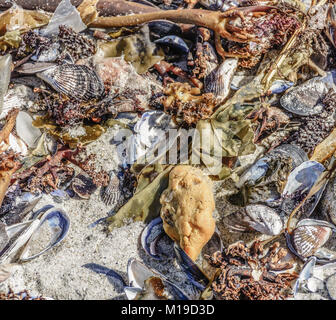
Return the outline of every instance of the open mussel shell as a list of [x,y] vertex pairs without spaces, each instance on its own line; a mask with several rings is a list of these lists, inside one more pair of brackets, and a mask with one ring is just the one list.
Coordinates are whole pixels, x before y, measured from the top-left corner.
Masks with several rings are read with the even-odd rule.
[[313,270],[316,264],[316,257],[310,257],[305,263],[301,270],[300,274],[293,287],[293,290],[294,298],[297,293],[299,289],[299,287],[306,283],[313,275]]
[[310,116],[315,115],[321,112],[324,107],[321,101],[325,96],[333,85],[333,80],[329,81],[329,76],[327,79],[319,77],[308,80],[302,84],[293,88],[285,93],[280,99],[280,103],[283,108],[295,114],[303,116]]
[[253,164],[241,177],[239,181],[238,186],[244,185],[242,184],[247,183],[250,185],[255,185],[260,179],[266,175],[270,169],[269,162],[272,156],[282,155],[286,156],[291,159],[293,163],[292,167],[294,168],[300,165],[304,161],[308,160],[306,153],[299,147],[292,145],[285,144],[276,148]]
[[63,241],[67,234],[69,230],[70,225],[70,221],[68,217],[65,212],[59,209],[53,208],[43,214],[40,220],[40,224],[27,243],[23,251],[20,256],[20,261],[28,261],[33,259],[39,256],[49,250]]
[[[142,263],[134,259],[130,259],[128,263],[127,270],[129,281],[129,287],[124,288],[126,294],[132,297],[136,296],[141,290],[144,295],[146,293],[142,290],[146,288],[146,281],[151,278],[155,277],[156,278],[160,278],[162,282],[165,287],[169,292],[167,292],[169,296],[175,299],[182,300],[189,300],[188,296],[179,288],[165,277],[165,276],[156,271],[151,270]],[[130,291],[130,287],[136,288],[131,290]]]
[[84,65],[67,64],[69,63],[57,66],[36,74],[41,79],[50,85],[56,91],[78,101],[88,101],[94,99],[100,99],[103,97],[105,90],[104,86],[96,71]]
[[240,232],[253,231],[257,231],[263,234],[268,235],[277,235],[282,231],[283,227],[283,222],[276,210],[261,204],[251,204],[232,214],[224,218],[224,222],[231,230]]
[[[282,200],[281,208],[285,213],[289,214],[295,207],[311,189],[319,177],[326,168],[320,163],[315,161],[305,161],[300,165],[293,170],[288,177],[287,182],[284,188],[282,195],[283,202]],[[314,210],[318,203],[327,184],[324,184],[319,191],[314,194],[311,198],[303,204],[302,208],[303,214],[308,218]]]
[[286,231],[286,236],[287,244],[291,251],[303,260],[305,261],[308,258],[314,256],[316,257],[318,263],[324,263],[329,262],[319,257],[318,251],[324,246],[329,239],[332,233],[336,231],[336,227],[326,221],[310,219],[304,219],[299,222],[295,228],[290,234]]
[[209,279],[206,276],[200,269],[197,265],[185,252],[177,243],[174,243],[174,249],[177,260],[181,267],[183,269],[191,283],[197,288],[202,291],[206,288],[209,283]]
[[158,255],[158,254],[156,246],[157,242],[158,239],[164,234],[163,223],[161,217],[156,217],[158,218],[153,219],[144,229],[141,234],[141,242],[142,246],[146,253],[156,260],[160,260],[163,258]]

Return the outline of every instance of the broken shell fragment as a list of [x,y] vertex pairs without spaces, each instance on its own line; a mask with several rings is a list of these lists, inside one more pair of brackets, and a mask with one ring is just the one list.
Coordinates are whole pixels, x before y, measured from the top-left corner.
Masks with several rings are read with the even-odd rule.
[[168,188],[161,194],[160,203],[162,204],[161,213],[161,217],[163,221],[163,227],[168,236],[179,243],[181,247],[189,256],[193,261],[197,258],[205,244],[210,240],[215,230],[215,219],[211,216],[215,208],[214,198],[210,182],[201,170],[190,166],[178,165],[171,172],[169,176],[169,183]]

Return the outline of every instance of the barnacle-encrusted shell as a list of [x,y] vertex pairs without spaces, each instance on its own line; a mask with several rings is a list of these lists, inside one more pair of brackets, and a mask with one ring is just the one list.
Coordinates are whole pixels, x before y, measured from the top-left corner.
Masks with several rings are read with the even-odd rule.
[[330,236],[332,231],[330,227],[319,225],[304,225],[296,228],[293,232],[292,238],[293,240],[293,244],[298,254],[303,257],[308,257],[314,255],[315,252],[326,243]]
[[103,97],[104,91],[104,86],[101,80],[95,71],[87,66],[83,65],[63,64],[37,74],[37,76],[46,82],[58,92],[62,93],[69,97],[79,101],[88,101],[92,99],[99,99]]

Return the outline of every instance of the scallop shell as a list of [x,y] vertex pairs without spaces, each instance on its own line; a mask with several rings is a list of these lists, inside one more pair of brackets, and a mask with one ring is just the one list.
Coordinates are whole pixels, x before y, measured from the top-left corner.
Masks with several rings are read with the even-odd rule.
[[38,77],[48,83],[55,91],[62,93],[70,98],[80,101],[88,101],[94,99],[100,99],[103,97],[105,89],[103,83],[97,74],[96,71],[84,65],[65,64],[57,66],[37,74]]
[[298,227],[293,230],[292,236],[292,240],[294,248],[299,256],[306,258],[314,255],[316,251],[324,245],[328,240],[332,232],[332,228],[328,224],[323,221],[318,221],[309,219],[305,219],[300,221]]
[[205,87],[205,92],[209,92],[214,94],[216,98],[222,99],[226,98],[230,91],[231,82],[238,65],[238,59],[229,58],[227,59],[207,76],[204,81]]

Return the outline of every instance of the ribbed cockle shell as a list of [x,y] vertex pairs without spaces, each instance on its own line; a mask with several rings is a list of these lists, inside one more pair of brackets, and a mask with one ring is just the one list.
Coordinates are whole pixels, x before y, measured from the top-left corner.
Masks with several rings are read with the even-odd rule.
[[97,74],[96,71],[84,65],[67,64],[63,64],[37,74],[37,76],[46,82],[58,92],[78,101],[88,101],[94,99],[101,99],[104,94],[104,87],[103,83]]
[[299,226],[293,231],[292,238],[293,244],[295,249],[300,256],[305,258],[314,255],[316,251],[324,245],[327,241],[332,233],[332,229],[328,226],[320,225],[314,224],[316,225],[303,225]]

